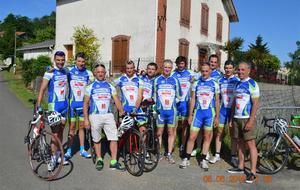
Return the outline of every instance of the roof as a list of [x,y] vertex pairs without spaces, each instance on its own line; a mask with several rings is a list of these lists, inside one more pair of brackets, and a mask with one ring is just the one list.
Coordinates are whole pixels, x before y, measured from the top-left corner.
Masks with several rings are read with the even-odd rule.
[[239,21],[236,9],[234,5],[233,0],[222,0],[223,3],[226,11],[229,17],[230,22],[237,22]]
[[47,40],[39,43],[33,44],[24,45],[24,46],[16,50],[21,51],[29,50],[42,49],[51,47],[55,45],[55,41],[54,39],[52,40]]

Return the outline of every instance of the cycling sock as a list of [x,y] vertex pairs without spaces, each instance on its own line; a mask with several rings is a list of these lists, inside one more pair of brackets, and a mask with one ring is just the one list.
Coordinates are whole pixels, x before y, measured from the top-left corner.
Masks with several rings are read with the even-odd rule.
[[220,153],[218,152],[216,152],[215,157],[220,157]]
[[84,146],[80,146],[80,152],[85,151]]
[[111,160],[110,163],[110,165],[115,165],[117,162],[117,160]]
[[71,155],[72,151],[71,153],[71,148],[68,148],[66,152],[66,153]]
[[206,158],[206,154],[201,154],[200,156],[200,160],[208,160]]
[[97,156],[96,161],[102,160],[100,161],[103,161],[102,157],[98,157]]

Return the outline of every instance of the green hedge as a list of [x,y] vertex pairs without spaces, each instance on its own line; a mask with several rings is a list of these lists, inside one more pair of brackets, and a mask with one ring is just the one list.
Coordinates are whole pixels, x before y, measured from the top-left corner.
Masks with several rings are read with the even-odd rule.
[[46,67],[52,65],[50,58],[47,56],[42,55],[35,59],[25,60],[21,61],[22,71],[22,75],[24,83],[27,85],[38,76],[43,76],[44,72],[46,71]]

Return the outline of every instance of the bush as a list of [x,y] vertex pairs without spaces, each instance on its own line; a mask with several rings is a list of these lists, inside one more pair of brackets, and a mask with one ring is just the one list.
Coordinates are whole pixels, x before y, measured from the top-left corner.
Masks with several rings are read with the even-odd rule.
[[27,85],[32,81],[38,76],[43,76],[44,72],[46,71],[46,67],[50,65],[51,65],[51,61],[49,57],[41,55],[36,59],[25,60],[21,61],[22,69],[22,75],[25,85]]

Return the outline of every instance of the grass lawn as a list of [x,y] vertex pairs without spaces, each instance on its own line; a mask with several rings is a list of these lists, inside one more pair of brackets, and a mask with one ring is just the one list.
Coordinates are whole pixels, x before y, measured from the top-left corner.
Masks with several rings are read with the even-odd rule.
[[14,75],[12,72],[2,72],[3,76],[7,82],[10,90],[23,102],[25,106],[30,107],[31,107],[31,103],[27,101],[30,99],[36,98],[36,95],[30,90],[26,87],[22,79],[22,76],[19,74]]

